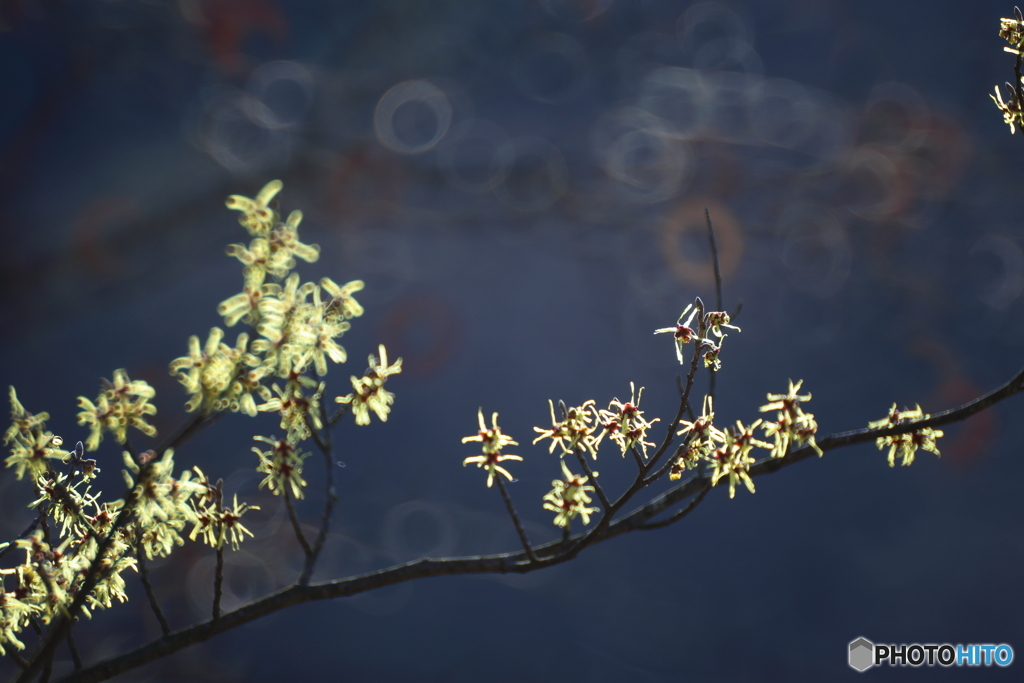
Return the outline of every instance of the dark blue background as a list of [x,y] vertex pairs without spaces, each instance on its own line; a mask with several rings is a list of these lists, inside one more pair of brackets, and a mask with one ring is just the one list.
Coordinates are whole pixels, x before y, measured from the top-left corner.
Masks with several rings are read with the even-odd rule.
[[[225,244],[248,239],[222,200],[282,178],[282,208],[303,210],[302,238],[323,248],[319,262],[297,268],[304,278],[365,279],[366,314],[343,339],[351,360],[328,375],[330,397],[342,394],[380,340],[406,361],[389,423],[337,428],[339,502],[319,581],[422,556],[512,551],[519,545],[497,493],[460,460],[476,452],[458,440],[476,431],[476,410],[499,411],[504,431],[520,441],[512,494],[534,540],[556,534],[540,499],[560,470],[545,446],[530,447],[534,426],[549,424],[547,400],[626,399],[630,380],[646,387],[643,408],[666,421],[674,412],[676,363],[668,336],[656,336],[696,294],[711,302],[714,290],[691,267],[708,259],[699,221],[681,230],[678,217],[708,204],[727,244],[726,306],[745,305],[725,348],[716,409],[721,423],[754,420],[765,396],[802,377],[823,433],[862,427],[896,402],[938,412],[998,386],[1024,365],[1021,140],[1011,136],[987,94],[1013,74],[997,28],[1010,3],[790,1],[707,4],[631,1],[287,3],[270,0],[0,3],[0,385],[14,384],[28,410],[51,412],[51,429],[73,442],[87,433],[75,424],[76,395],[96,396],[99,378],[121,367],[157,387],[157,427],[165,434],[181,419],[184,394],[165,366],[220,321],[214,307],[240,289],[240,265],[223,254]],[[125,676],[123,680],[549,681],[840,680],[859,676],[845,664],[847,643],[859,636],[884,643],[1008,643],[1024,654],[1021,402],[1013,399],[966,425],[948,429],[941,460],[923,453],[913,467],[892,469],[871,445],[831,453],[757,481],[757,494],[714,492],[692,516],[670,529],[618,538],[561,567],[526,576],[429,579],[354,598],[292,608]],[[251,516],[257,536],[229,558],[229,606],[295,580],[298,549],[274,499],[258,491],[251,435],[279,432],[273,418],[232,415],[178,451],[178,469],[197,464],[264,510]],[[391,86],[419,78],[433,84],[451,106],[451,125],[437,145],[411,155],[386,147],[374,130],[375,107]],[[189,543],[152,572],[174,628],[207,618],[212,553]],[[129,577],[132,600],[77,627],[79,645],[90,659],[108,657],[160,634],[135,577]],[[452,168],[474,130],[523,151],[547,149],[548,173],[521,158],[504,177],[488,165]],[[704,83],[702,92],[741,100],[684,129],[685,109],[650,94],[657,74]],[[28,521],[29,487],[0,472],[3,538],[17,534]],[[1008,679],[1021,664],[1006,670],[870,670],[862,678]],[[411,104],[394,116],[400,141],[428,146],[438,119]],[[108,437],[98,454],[108,496],[121,491],[118,452]],[[632,467],[608,449],[598,464],[606,488],[624,486]],[[319,519],[321,463],[309,460],[304,520]],[[295,79],[261,92],[258,80],[277,68]]]

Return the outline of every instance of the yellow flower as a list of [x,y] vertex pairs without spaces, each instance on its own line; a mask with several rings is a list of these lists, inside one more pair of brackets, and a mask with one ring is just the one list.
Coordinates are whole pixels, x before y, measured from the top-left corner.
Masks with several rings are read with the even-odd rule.
[[[277,412],[281,415],[280,427],[286,430],[288,440],[292,443],[297,443],[311,436],[310,423],[314,429],[322,429],[321,410],[321,397],[326,383],[316,381],[306,376],[296,375],[286,383],[284,390],[274,383],[273,390],[279,395],[256,407],[259,412]],[[316,389],[312,395],[305,394],[304,388]]]
[[175,359],[169,366],[170,375],[177,374],[179,380],[191,396],[185,407],[188,412],[193,412],[201,408],[206,412],[225,410],[238,403],[240,396],[235,395],[237,388],[232,389],[239,375],[245,372],[242,363],[247,359],[246,352],[249,338],[247,332],[238,335],[234,349],[222,343],[224,332],[219,328],[215,327],[210,330],[205,346],[200,347],[199,337],[193,335],[189,339],[189,355]]
[[496,473],[503,475],[510,481],[514,478],[500,463],[510,460],[523,461],[521,456],[509,454],[501,454],[500,449],[508,445],[519,445],[512,438],[502,433],[497,423],[498,413],[494,412],[492,416],[492,426],[488,428],[485,422],[481,407],[478,411],[479,431],[476,435],[464,437],[461,443],[478,442],[482,444],[483,454],[465,458],[462,466],[472,463],[476,463],[478,467],[485,468],[488,474],[487,486],[491,487]]
[[729,324],[731,319],[728,313],[719,311],[710,311],[705,314],[705,325],[712,333],[719,337],[726,336],[721,328],[724,327],[740,332],[740,328]]
[[155,390],[142,380],[131,381],[123,368],[114,371],[114,381],[101,380],[104,386],[95,403],[80,395],[78,402],[82,410],[77,417],[78,424],[82,425],[89,424],[91,432],[86,442],[86,450],[95,451],[102,439],[103,432],[110,431],[119,443],[126,443],[128,427],[135,427],[148,436],[156,435],[156,429],[145,421],[145,416],[156,414],[156,407],[149,403],[149,399],[155,396]]
[[597,449],[605,433],[603,429],[595,436],[599,425],[592,424],[593,417],[598,416],[598,411],[594,408],[595,402],[592,398],[581,405],[566,409],[564,404],[560,402],[560,406],[563,411],[563,419],[559,422],[555,416],[553,402],[549,399],[552,427],[545,429],[537,426],[533,429],[541,435],[532,440],[533,445],[546,438],[553,440],[548,452],[553,452],[556,445],[560,446],[565,454],[574,452],[577,446],[581,446],[587,450],[596,461],[597,455]]
[[704,399],[702,414],[693,421],[681,421],[682,428],[676,433],[681,436],[689,434],[685,448],[673,463],[669,473],[670,480],[678,480],[685,471],[696,468],[701,460],[708,459],[720,443],[725,443],[725,434],[714,425],[713,398],[708,395]]
[[310,454],[299,452],[291,441],[255,435],[254,439],[270,445],[270,450],[263,451],[258,447],[252,447],[252,451],[258,455],[260,460],[257,471],[267,475],[260,483],[259,488],[267,487],[275,495],[282,495],[286,490],[290,491],[293,498],[300,499],[304,497],[303,488],[307,483],[302,477],[303,460]]
[[725,441],[711,456],[713,470],[711,484],[715,487],[722,478],[728,477],[730,498],[734,498],[736,484],[742,482],[751,493],[755,492],[754,484],[749,475],[749,467],[757,461],[750,454],[753,447],[772,448],[770,444],[757,440],[754,436],[754,431],[762,421],[758,420],[747,427],[737,420],[737,427],[724,431]]
[[385,346],[381,343],[378,348],[380,355],[380,361],[372,353],[368,358],[369,368],[363,378],[351,376],[350,380],[355,392],[335,399],[339,404],[351,404],[357,426],[370,424],[370,411],[374,412],[382,422],[386,422],[394,399],[394,394],[384,389],[384,385],[388,377],[401,372],[402,361],[401,357],[393,365],[388,365]]
[[586,506],[593,501],[587,492],[594,492],[595,487],[587,484],[589,477],[574,475],[568,468],[563,457],[560,462],[563,473],[565,479],[552,481],[552,490],[544,496],[544,509],[557,513],[552,523],[566,529],[573,518],[577,516],[581,517],[585,525],[589,524],[591,514],[599,512],[599,508]]
[[45,426],[45,421],[51,417],[45,412],[34,415],[26,410],[17,397],[16,391],[13,386],[9,386],[9,399],[11,406],[11,416],[12,424],[6,431],[3,438],[3,444],[6,445],[19,433],[26,435],[32,434],[34,430],[41,429]]
[[817,424],[812,414],[803,411],[799,404],[811,400],[811,393],[803,395],[798,394],[804,380],[794,383],[790,380],[787,394],[766,394],[769,403],[759,408],[760,413],[778,409],[776,422],[765,421],[763,427],[767,436],[775,436],[775,443],[772,450],[772,457],[781,458],[787,454],[792,444],[801,445],[807,442],[821,457],[824,453],[817,445],[815,439]]
[[11,454],[5,461],[6,467],[15,467],[15,477],[20,480],[27,474],[34,480],[51,468],[47,459],[65,459],[70,453],[59,448],[63,442],[62,438],[45,429],[45,421],[49,418],[49,414],[45,412],[34,415],[26,410],[18,399],[13,386],[8,388],[11,405],[12,426],[5,433],[3,443],[10,446]]
[[677,356],[680,364],[684,364],[684,357],[683,350],[685,345],[697,338],[697,332],[690,327],[693,319],[698,311],[694,304],[689,304],[684,310],[677,321],[676,325],[672,327],[661,328],[654,331],[655,334],[662,333],[672,333],[674,338]]
[[257,236],[268,232],[278,220],[277,212],[270,208],[270,204],[275,196],[283,187],[283,183],[279,180],[273,180],[265,185],[254,199],[238,195],[232,195],[226,201],[226,207],[243,212],[238,221],[253,235]]
[[626,452],[636,446],[642,447],[644,459],[647,457],[647,447],[656,445],[645,440],[647,430],[660,419],[650,421],[646,420],[638,406],[641,399],[643,386],[637,394],[634,383],[631,382],[631,399],[624,404],[616,398],[609,404],[609,410],[600,410],[598,415],[604,429],[619,446],[624,458]]
[[[880,451],[889,445],[888,462],[890,467],[895,466],[895,458],[898,453],[902,459],[901,465],[908,466],[914,461],[918,448],[934,453],[937,457],[941,455],[937,447],[936,440],[944,435],[943,431],[927,427],[912,432],[877,438],[876,444]],[[869,429],[884,429],[902,424],[906,421],[914,422],[927,419],[931,416],[923,413],[919,405],[912,410],[908,409],[900,411],[894,403],[886,417],[880,420],[869,422]]]
[[232,507],[218,507],[216,503],[200,508],[193,503],[193,509],[195,517],[194,527],[190,535],[190,540],[195,540],[197,536],[201,535],[204,543],[215,549],[222,549],[226,543],[230,542],[232,549],[237,551],[246,534],[253,538],[253,533],[243,526],[240,521],[243,514],[249,510],[259,510],[259,506],[253,506],[246,503],[239,504],[237,494],[234,494]]
[[338,316],[342,319],[348,319],[361,316],[365,310],[352,296],[353,293],[360,291],[364,288],[364,282],[360,280],[350,281],[341,288],[330,278],[324,277],[319,282],[321,288],[332,297],[326,304],[326,316]]
[[990,95],[999,110],[1003,113],[1004,121],[1011,128],[1011,134],[1014,134],[1018,125],[1024,128],[1024,110],[1020,99],[1017,95],[1017,91],[1013,84],[1006,82],[1006,89],[1009,95],[1009,100],[1004,102],[999,86],[995,85],[995,95]]
[[1013,48],[1008,47],[1003,49],[1014,54],[1019,54],[1020,48],[1024,47],[1024,16],[1019,9],[1015,7],[1015,16],[1012,18],[1001,18],[999,35],[1007,41]]

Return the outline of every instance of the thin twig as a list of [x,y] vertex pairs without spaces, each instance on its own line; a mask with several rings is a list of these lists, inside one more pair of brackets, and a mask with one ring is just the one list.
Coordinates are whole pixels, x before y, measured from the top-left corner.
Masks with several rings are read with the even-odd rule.
[[342,407],[333,415],[329,418],[328,423],[329,426],[333,426],[346,414],[351,410],[352,404],[348,403],[349,404],[342,404]]
[[537,558],[530,544],[524,528],[516,511],[510,496],[503,480],[500,475],[495,477],[496,480],[507,509],[511,517],[524,549],[528,558],[532,562],[536,562]]
[[705,213],[708,230],[708,235],[714,270],[716,298],[716,310],[719,311],[723,310],[722,288],[722,282],[717,245],[713,226],[709,210],[706,206]]
[[1024,101],[1024,83],[1022,83],[1022,72],[1021,68],[1024,57],[1020,52],[1017,52],[1014,71],[1015,73],[1015,90],[1018,104]]
[[301,526],[298,520],[290,492],[288,487],[283,487],[283,495],[288,513],[294,532],[299,543],[303,550],[304,554],[307,559],[311,556],[312,550],[305,536],[302,531]]
[[[216,564],[214,582],[214,595],[212,609],[212,617],[214,621],[220,618],[223,581],[223,526],[219,527],[217,536],[218,544],[216,548]],[[214,509],[218,515],[223,509],[223,492],[224,484],[223,479],[219,479],[213,488],[214,502]],[[223,524],[222,520],[219,524]]]
[[55,651],[51,649],[47,654],[43,667],[42,673],[40,677],[40,683],[48,683],[52,672],[53,659]]
[[641,530],[648,530],[659,529],[670,525],[676,523],[691,512],[703,501],[707,494],[711,489],[710,480],[705,479],[705,484],[699,494],[694,498],[684,507],[666,519],[655,522],[649,522],[637,525],[635,528]]
[[220,618],[221,612],[222,587],[223,583],[223,545],[216,548],[216,562],[214,588],[214,596],[212,610],[212,617],[214,621]]
[[[714,270],[716,301],[716,311],[723,311],[722,282],[718,252],[716,240],[712,221],[710,215],[709,209],[705,206],[705,213]],[[707,395],[714,399],[716,394],[717,376],[717,372],[713,367],[709,371],[709,377]]]
[[136,540],[136,563],[138,567],[140,577],[153,612],[160,625],[162,633],[166,636],[170,633],[169,625],[162,611],[149,578],[148,569],[143,546],[141,539],[141,529]]
[[[297,582],[302,585],[308,584],[313,574],[318,559],[328,535],[331,516],[338,497],[333,478],[333,447],[330,427],[325,427],[321,436],[310,426],[317,444],[324,456],[326,472],[325,483],[325,501],[319,530],[310,551],[307,555],[303,570]],[[321,418],[323,422],[327,423],[326,406],[321,402]]]
[[[15,540],[21,540],[27,538],[45,518],[48,512],[48,505],[44,504],[41,508],[39,513],[36,517],[22,533],[17,536]],[[1,558],[18,547],[12,540],[11,544],[0,550],[0,558]]]
[[[590,466],[583,452],[578,446],[574,451],[580,465],[590,482],[593,486],[606,511],[610,510],[612,506],[611,502],[605,493],[602,487]],[[641,462],[640,466],[642,471],[643,466]]]
[[67,641],[72,659],[75,671],[81,671],[83,666],[81,658],[73,636],[73,629],[69,629],[67,633]]
[[15,663],[23,670],[28,668],[29,662],[23,657],[14,649],[8,649],[7,652],[7,656],[10,656]]
[[640,471],[642,471],[644,467],[644,462],[638,448],[634,445],[629,448],[637,464]]

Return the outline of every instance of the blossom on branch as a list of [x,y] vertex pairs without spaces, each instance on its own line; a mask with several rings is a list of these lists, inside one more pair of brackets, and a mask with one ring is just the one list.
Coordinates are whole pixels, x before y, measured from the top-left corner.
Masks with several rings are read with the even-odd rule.
[[600,418],[593,399],[587,400],[581,405],[568,408],[560,401],[563,417],[560,421],[556,419],[553,403],[549,398],[549,404],[552,424],[550,428],[533,427],[540,435],[533,440],[533,445],[546,438],[553,440],[548,451],[553,452],[556,446],[561,447],[563,454],[571,454],[579,447],[586,449],[591,455],[593,459],[597,460],[597,449],[605,433],[605,430],[598,431],[601,425],[592,422],[595,417]]
[[310,454],[298,451],[295,444],[286,439],[280,440],[272,437],[254,436],[254,440],[261,441],[269,445],[270,449],[264,451],[254,445],[251,450],[259,456],[260,461],[256,471],[267,475],[260,483],[259,488],[267,487],[275,495],[283,495],[287,490],[296,500],[304,497],[303,488],[307,483],[302,477],[303,462]]
[[[572,519],[578,516],[582,518],[584,525],[589,524],[591,514],[600,512],[599,508],[587,506],[593,501],[588,493],[594,491],[596,487],[586,484],[590,476],[580,476],[572,474],[563,457],[560,461],[564,479],[552,481],[552,490],[543,497],[544,502],[543,508],[556,513],[553,524],[567,529]],[[595,477],[599,473],[593,472]]]
[[351,376],[350,380],[354,390],[353,393],[334,399],[338,404],[351,404],[357,425],[369,425],[371,410],[382,422],[386,422],[394,399],[394,394],[384,389],[388,376],[401,373],[402,357],[389,366],[385,346],[381,343],[378,348],[380,355],[379,361],[372,353],[368,358],[369,368],[362,378]]
[[755,438],[754,431],[761,423],[760,419],[746,427],[738,420],[735,428],[724,431],[725,441],[710,457],[713,468],[711,483],[715,487],[721,479],[728,477],[730,499],[734,497],[736,484],[742,482],[751,493],[755,492],[754,484],[749,474],[749,467],[757,461],[749,454],[755,446],[771,450],[772,446]]
[[698,335],[696,331],[690,327],[695,316],[698,311],[697,307],[693,304],[689,304],[684,310],[677,321],[676,325],[672,327],[660,328],[654,331],[655,334],[662,333],[669,333],[673,334],[676,350],[677,358],[680,364],[684,364],[684,354],[683,352],[685,345],[696,339]]
[[503,475],[510,481],[514,478],[500,463],[511,460],[522,461],[522,457],[510,454],[501,454],[500,449],[510,445],[518,445],[518,443],[510,437],[502,433],[497,423],[498,413],[494,412],[492,416],[492,426],[488,428],[485,422],[481,407],[478,411],[479,429],[478,434],[462,438],[462,443],[478,442],[482,444],[483,454],[465,458],[462,466],[472,463],[476,463],[478,467],[484,468],[488,472],[487,487],[491,488],[496,473]]
[[[928,427],[924,427],[918,430],[902,434],[887,436],[876,439],[876,444],[880,451],[889,446],[888,461],[890,467],[895,466],[895,458],[898,453],[902,459],[901,465],[908,466],[915,460],[916,452],[919,448],[933,453],[937,456],[941,456],[935,440],[945,435],[943,431]],[[895,402],[886,417],[880,420],[869,422],[869,429],[884,429],[902,424],[907,421],[912,422],[928,419],[930,415],[924,414],[919,405],[912,409],[898,410]]]
[[609,405],[609,409],[598,411],[599,420],[606,433],[619,445],[623,458],[626,452],[637,446],[641,447],[645,460],[647,456],[647,448],[656,444],[645,441],[647,431],[659,418],[649,421],[643,417],[643,412],[639,408],[643,387],[637,392],[632,381],[630,400],[624,403],[615,398]]
[[146,416],[156,414],[156,407],[148,402],[155,396],[155,390],[142,380],[131,381],[124,369],[119,369],[114,371],[113,382],[103,379],[103,388],[95,403],[80,395],[78,402],[82,410],[78,415],[78,425],[89,425],[91,431],[86,443],[86,450],[93,451],[98,448],[104,432],[110,432],[118,442],[123,444],[127,439],[127,428],[132,427],[138,429],[148,436],[156,435],[156,429],[145,421]]
[[803,379],[794,384],[790,379],[787,394],[766,394],[769,403],[759,408],[759,412],[778,411],[776,421],[764,421],[763,428],[767,436],[774,436],[775,442],[771,457],[780,458],[787,454],[792,445],[809,444],[821,457],[823,452],[816,443],[815,436],[817,425],[813,415],[802,410],[800,404],[811,400],[811,394],[799,395]]

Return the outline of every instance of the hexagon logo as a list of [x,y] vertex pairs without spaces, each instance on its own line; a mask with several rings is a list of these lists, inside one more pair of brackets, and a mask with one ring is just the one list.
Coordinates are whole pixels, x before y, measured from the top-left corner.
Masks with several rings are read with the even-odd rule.
[[865,671],[873,665],[873,656],[874,644],[863,637],[859,638],[849,643],[849,665],[856,670],[860,672]]

